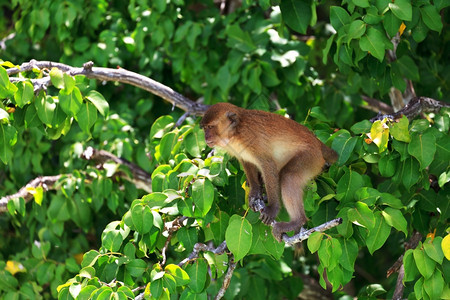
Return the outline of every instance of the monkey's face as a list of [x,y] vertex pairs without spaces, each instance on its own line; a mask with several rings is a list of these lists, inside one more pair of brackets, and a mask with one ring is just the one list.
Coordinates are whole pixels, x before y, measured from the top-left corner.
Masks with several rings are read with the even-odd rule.
[[212,148],[216,146],[223,148],[227,146],[229,142],[233,135],[233,128],[229,119],[225,113],[208,122],[208,118],[203,118],[201,125],[205,133],[205,140],[208,146]]

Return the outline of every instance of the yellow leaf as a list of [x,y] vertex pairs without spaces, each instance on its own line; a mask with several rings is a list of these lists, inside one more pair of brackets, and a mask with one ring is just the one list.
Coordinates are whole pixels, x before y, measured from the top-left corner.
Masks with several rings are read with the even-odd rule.
[[28,187],[26,188],[29,193],[33,195],[35,202],[40,206],[41,206],[43,198],[43,188],[40,186],[39,186],[35,188],[33,187]]
[[374,122],[371,128],[370,135],[370,137],[374,143],[378,146],[379,150],[379,153],[381,153],[387,149],[388,142],[389,136],[389,128],[386,124],[386,119],[382,120],[384,121],[378,121]]
[[444,237],[441,243],[441,246],[444,254],[447,259],[450,260],[450,234],[446,234],[448,235]]
[[246,181],[244,181],[242,185],[243,190],[244,188],[245,194],[245,201],[248,206],[248,201],[249,191],[250,191],[249,187],[246,183]]
[[6,265],[5,270],[9,272],[13,275],[14,275],[19,272],[26,272],[26,270],[24,266],[19,262],[15,261],[7,261]]
[[78,264],[82,264],[80,263],[82,262],[84,253],[80,253],[73,255],[73,256]]
[[400,26],[399,31],[400,37],[402,35],[406,27],[406,26],[403,21]]

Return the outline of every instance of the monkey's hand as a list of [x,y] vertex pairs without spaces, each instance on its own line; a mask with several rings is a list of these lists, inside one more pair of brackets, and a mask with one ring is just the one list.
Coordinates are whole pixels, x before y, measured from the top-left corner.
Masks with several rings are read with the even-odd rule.
[[253,211],[258,212],[262,211],[263,210],[265,206],[264,201],[265,199],[260,192],[256,193],[254,193],[250,192],[249,199],[249,206]]

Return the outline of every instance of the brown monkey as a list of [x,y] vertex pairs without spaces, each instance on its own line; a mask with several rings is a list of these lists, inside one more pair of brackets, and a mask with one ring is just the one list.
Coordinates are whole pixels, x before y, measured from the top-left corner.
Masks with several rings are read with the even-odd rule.
[[321,172],[325,164],[335,162],[338,158],[337,153],[318,140],[315,135],[304,126],[292,120],[276,114],[257,110],[247,110],[228,103],[219,103],[209,107],[202,120],[201,125],[205,132],[206,143],[211,147],[221,147],[231,155],[236,157],[243,166],[250,187],[249,200],[249,207],[255,210],[256,200],[262,199],[262,184],[264,182],[268,203],[259,216],[263,223],[271,225],[278,213],[280,208],[279,200],[280,196],[290,217],[290,222],[277,222],[273,228],[273,235],[278,241],[282,240],[282,234],[293,230],[297,233],[307,220],[304,210],[303,201],[303,188],[309,181]]

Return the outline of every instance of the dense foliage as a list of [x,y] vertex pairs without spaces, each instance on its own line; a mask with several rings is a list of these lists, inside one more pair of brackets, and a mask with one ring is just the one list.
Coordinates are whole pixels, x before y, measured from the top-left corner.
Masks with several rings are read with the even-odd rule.
[[[450,299],[450,238],[449,234],[450,200],[450,137],[450,111],[445,109],[410,121],[405,117],[395,122],[385,119],[372,123],[366,119],[374,116],[360,96],[367,96],[387,102],[393,87],[404,93],[409,79],[417,94],[448,102],[450,89],[448,13],[448,1],[366,0],[318,3],[314,1],[244,1],[234,9],[230,0],[222,11],[213,1],[164,0],[150,1],[1,1],[0,36],[0,183],[1,196],[13,194],[38,175],[61,175],[55,191],[44,192],[42,187],[30,189],[35,198],[27,204],[22,197],[9,202],[0,219],[0,293],[4,299],[51,298],[133,298],[140,293],[157,298],[205,299],[218,293],[233,258],[238,264],[224,298],[266,299],[295,298],[302,291],[305,275],[315,279],[336,298],[347,299],[351,296],[391,298],[396,287],[396,274],[386,279],[386,271],[400,258],[405,270],[403,295],[411,299]],[[97,66],[122,67],[155,79],[189,97],[209,104],[227,100],[244,107],[270,110],[293,116],[339,153],[339,161],[310,184],[304,198],[309,228],[340,216],[344,223],[324,233],[314,233],[304,245],[304,255],[298,257],[293,249],[275,241],[267,228],[245,204],[244,174],[237,161],[207,147],[196,117],[189,117],[180,127],[173,127],[183,112],[132,86],[99,82],[80,76],[71,76],[57,69],[24,72],[17,76],[25,80],[11,83],[6,70],[31,59],[58,61],[77,67],[90,60]],[[80,159],[80,154],[89,146],[105,150],[133,162],[151,174],[153,193],[147,193],[117,174],[129,172],[128,168],[109,161],[100,165]],[[197,242],[219,245],[226,239],[228,253],[203,252],[186,262]],[[50,75],[52,85],[36,94],[30,79],[39,79]],[[403,246],[417,231],[424,237],[412,250]],[[167,229],[181,219],[180,227]]]

